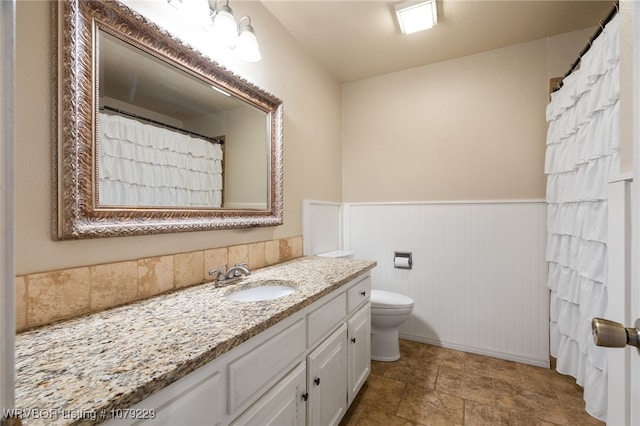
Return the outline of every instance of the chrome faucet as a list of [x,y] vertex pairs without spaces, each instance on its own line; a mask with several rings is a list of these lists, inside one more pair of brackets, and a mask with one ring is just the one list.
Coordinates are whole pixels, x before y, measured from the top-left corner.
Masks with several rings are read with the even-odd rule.
[[237,264],[233,267],[228,270],[225,275],[226,279],[230,279],[236,277],[240,277],[243,275],[247,276],[251,274],[250,270],[248,268],[248,264],[244,263],[242,264]]
[[248,268],[248,264],[245,263],[241,264],[237,264],[233,267],[227,270],[227,264],[223,267],[210,270],[208,274],[215,277],[216,282],[216,286],[227,285],[237,281],[241,279],[243,275],[247,276],[251,274],[250,270]]

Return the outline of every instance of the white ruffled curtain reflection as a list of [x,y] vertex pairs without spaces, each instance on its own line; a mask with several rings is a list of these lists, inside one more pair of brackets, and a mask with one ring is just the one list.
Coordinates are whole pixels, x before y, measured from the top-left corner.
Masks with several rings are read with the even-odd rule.
[[100,134],[99,153],[100,161],[99,178],[100,203],[104,205],[183,207],[220,207],[222,202],[222,165],[223,153],[220,145],[198,138],[117,115],[101,113],[99,117],[99,130]]
[[607,361],[605,348],[595,347],[591,333],[591,319],[596,316],[603,316],[607,305],[607,183],[619,174],[619,84],[618,17],[614,17],[581,60],[580,68],[564,79],[562,88],[554,93],[547,109],[548,132],[545,171],[547,175],[547,259],[549,263],[548,286],[551,292],[550,328],[552,356],[557,358],[557,369],[560,373],[572,375],[583,388],[587,411],[596,418],[606,421],[607,399]]

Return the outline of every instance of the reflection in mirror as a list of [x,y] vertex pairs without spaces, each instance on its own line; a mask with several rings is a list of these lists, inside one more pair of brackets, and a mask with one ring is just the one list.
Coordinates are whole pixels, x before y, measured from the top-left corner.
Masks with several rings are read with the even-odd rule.
[[98,38],[99,88],[98,153],[98,205],[161,207],[185,207],[266,209],[268,192],[268,141],[267,113],[213,85],[208,84],[122,40],[101,30]]
[[60,239],[71,239],[273,225],[282,224],[282,101],[204,57],[118,2],[69,0],[53,3],[54,18],[57,25],[58,64],[55,68],[58,95],[53,124],[58,143],[54,153],[54,190],[56,194],[54,236]]

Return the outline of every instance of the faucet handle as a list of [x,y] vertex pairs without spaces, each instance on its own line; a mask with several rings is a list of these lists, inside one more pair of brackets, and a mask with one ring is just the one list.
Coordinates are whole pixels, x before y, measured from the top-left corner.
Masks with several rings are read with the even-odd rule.
[[214,278],[217,280],[219,280],[220,276],[221,273],[224,277],[225,272],[226,274],[227,265],[224,265],[224,267],[216,268],[212,269],[208,271],[208,275],[212,275],[216,277]]
[[243,267],[248,268],[248,263],[237,263],[233,266],[238,267]]

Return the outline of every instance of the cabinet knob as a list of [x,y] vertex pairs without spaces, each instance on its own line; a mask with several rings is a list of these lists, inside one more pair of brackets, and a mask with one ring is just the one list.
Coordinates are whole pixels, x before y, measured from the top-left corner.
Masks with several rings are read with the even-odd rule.
[[363,296],[366,296],[366,291],[363,291],[359,293]]
[[306,392],[302,394],[302,399],[306,402],[308,400],[308,396],[309,396],[308,392]]
[[356,343],[356,338],[354,337],[355,338],[351,338],[351,342],[354,343]]
[[317,385],[321,384],[320,383],[320,379],[321,378],[317,377],[314,379],[314,383]]

